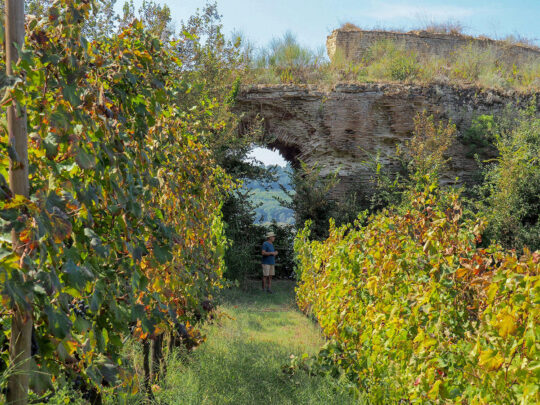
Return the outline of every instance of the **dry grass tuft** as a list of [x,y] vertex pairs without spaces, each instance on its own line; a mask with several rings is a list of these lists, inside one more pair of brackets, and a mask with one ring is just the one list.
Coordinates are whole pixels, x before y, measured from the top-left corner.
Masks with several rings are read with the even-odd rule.
[[348,22],[343,23],[339,29],[339,30],[348,31],[362,31],[362,29],[356,25],[352,23]]
[[430,21],[424,24],[421,28],[425,31],[432,33],[440,34],[455,35],[464,35],[465,27],[461,22],[454,20],[449,20],[442,22]]
[[515,45],[527,47],[529,48],[540,49],[540,48],[537,44],[538,39],[534,38],[530,38],[517,34],[515,35],[511,35],[507,36],[502,40],[505,42],[509,44],[510,45]]

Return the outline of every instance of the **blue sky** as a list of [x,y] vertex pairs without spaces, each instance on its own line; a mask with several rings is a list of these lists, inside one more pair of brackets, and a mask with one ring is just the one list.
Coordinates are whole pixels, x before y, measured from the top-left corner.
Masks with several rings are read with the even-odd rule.
[[[370,0],[217,0],[218,8],[223,17],[225,33],[240,32],[256,46],[265,46],[272,38],[283,35],[287,30],[293,32],[301,44],[316,49],[325,46],[326,37],[336,28],[347,21],[364,28],[391,28],[410,29],[417,28],[426,22],[459,21],[470,35],[485,35],[495,38],[503,38],[508,35],[518,35],[535,40],[540,46],[540,0]],[[202,8],[206,4],[205,0],[163,0],[157,2],[169,5],[175,21],[186,19],[198,8]],[[276,156],[257,149],[255,156],[266,163],[280,164]],[[118,0],[117,8],[121,9],[124,0]],[[137,7],[143,0],[134,0]]]
[[[411,29],[419,26],[424,21],[436,21],[459,20],[465,27],[467,32],[474,35],[484,34],[492,37],[501,38],[507,35],[516,34],[535,39],[540,40],[540,0],[369,0],[217,0],[218,8],[223,16],[223,21],[226,32],[239,31],[258,46],[266,45],[273,37],[279,36],[288,30],[294,32],[300,42],[313,48],[324,46],[327,35],[344,22],[351,22],[366,28],[378,27]],[[206,0],[162,0],[158,3],[168,4],[176,21],[184,20],[197,9],[204,6]],[[123,0],[118,0],[118,9],[122,8]],[[135,4],[140,4],[142,0],[135,0]]]

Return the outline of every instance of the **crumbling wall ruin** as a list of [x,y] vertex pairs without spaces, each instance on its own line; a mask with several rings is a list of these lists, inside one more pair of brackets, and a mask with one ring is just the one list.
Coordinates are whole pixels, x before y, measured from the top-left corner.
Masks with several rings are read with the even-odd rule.
[[[462,87],[446,85],[415,85],[395,84],[340,84],[327,91],[316,86],[284,85],[265,85],[253,86],[242,89],[238,95],[236,108],[242,119],[241,128],[249,128],[255,121],[262,120],[267,145],[278,149],[291,162],[303,161],[310,165],[317,165],[322,168],[322,174],[339,171],[340,183],[334,194],[338,199],[350,190],[370,193],[372,173],[364,162],[372,156],[379,154],[383,162],[391,166],[397,145],[403,143],[411,137],[414,125],[413,118],[420,111],[425,110],[439,119],[452,120],[461,135],[469,128],[473,118],[481,114],[501,114],[508,104],[517,107],[526,107],[534,100],[540,109],[540,94],[522,95],[515,93],[484,90],[474,87]],[[449,149],[450,169],[441,180],[446,183],[454,183],[456,178],[465,183],[473,181],[478,168],[468,146],[459,140]]]
[[380,41],[387,40],[403,45],[406,49],[413,50],[420,54],[426,55],[447,56],[461,48],[471,44],[481,49],[491,48],[501,56],[513,60],[528,58],[540,58],[540,52],[539,48],[485,38],[476,38],[464,35],[442,34],[423,31],[400,32],[384,31],[367,31],[355,28],[341,28],[333,31],[331,35],[327,37],[327,52],[331,60],[339,49],[347,60],[361,61],[369,48],[374,44]]

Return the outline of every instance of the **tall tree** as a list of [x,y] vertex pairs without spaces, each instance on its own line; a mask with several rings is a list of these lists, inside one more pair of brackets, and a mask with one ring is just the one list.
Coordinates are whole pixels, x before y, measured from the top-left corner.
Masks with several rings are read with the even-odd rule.
[[89,18],[85,21],[83,31],[85,37],[92,40],[112,36],[116,30],[119,19],[119,17],[113,8],[118,0],[98,0],[95,4]]
[[34,15],[39,18],[46,16],[49,9],[53,2],[52,0],[26,0],[24,1],[26,8],[26,13],[30,15]]
[[221,19],[216,3],[210,3],[181,23],[176,51],[183,62],[181,75],[182,79],[188,82],[192,81],[199,84],[193,87],[187,95],[178,100],[179,104],[188,107],[194,106],[197,100],[205,99],[216,105],[213,115],[209,117],[200,117],[201,121],[219,122],[223,123],[221,131],[207,131],[208,138],[207,142],[212,149],[215,159],[223,167],[235,178],[246,178],[257,179],[265,175],[266,171],[248,163],[246,158],[256,138],[250,131],[244,131],[242,137],[238,130],[238,115],[231,111],[231,107],[234,103],[240,82],[246,67],[246,63],[242,41],[239,37],[229,39],[224,35]]
[[[11,337],[9,350],[12,373],[9,378],[8,385],[7,401],[11,404],[27,404],[31,350],[32,320],[31,302],[19,303],[12,302],[13,310],[11,330]],[[26,118],[25,108],[13,102],[7,111],[9,140],[9,147],[11,152],[9,173],[10,189],[14,196],[20,195],[29,198],[28,161],[28,154]],[[6,0],[5,7],[6,63],[6,72],[8,77],[14,74],[13,68],[19,59],[18,50],[24,45],[25,25],[24,0]],[[21,257],[20,266],[23,266],[25,253],[21,245],[18,232],[14,229],[12,233],[12,241],[14,249]]]
[[161,41],[166,42],[170,41],[173,37],[175,33],[175,28],[172,20],[170,8],[166,5],[161,5],[152,0],[144,0],[137,11],[132,0],[124,4],[122,17],[120,19],[120,26],[124,27],[132,23],[134,19],[139,19],[147,30],[154,35],[158,37]]
[[[92,11],[88,18],[84,20],[83,32],[86,38],[92,40],[112,36],[118,25],[119,18],[114,9],[117,0],[94,0],[93,4]],[[35,16],[39,19],[48,17],[48,11],[55,1],[51,0],[24,0],[25,10],[26,14]],[[5,4],[0,1],[0,15],[5,19]]]

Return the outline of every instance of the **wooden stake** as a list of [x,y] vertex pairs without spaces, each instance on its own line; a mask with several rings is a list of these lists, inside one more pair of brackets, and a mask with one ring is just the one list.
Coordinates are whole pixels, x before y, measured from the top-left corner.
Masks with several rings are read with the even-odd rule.
[[[31,350],[32,322],[31,302],[28,306],[15,305],[11,328],[10,353],[10,361],[12,368],[12,373],[8,380],[7,404],[27,405],[28,393]],[[9,176],[10,188],[14,196],[18,195],[29,196],[28,164],[26,114],[25,109],[13,102],[7,111],[9,140],[10,147],[15,151],[16,157],[11,157]],[[16,46],[22,48],[24,44],[25,30],[24,0],[6,0],[5,4],[6,58],[6,72],[8,76],[13,75],[12,65],[17,63],[19,57]],[[18,234],[13,230],[12,235],[13,248],[21,255]]]

